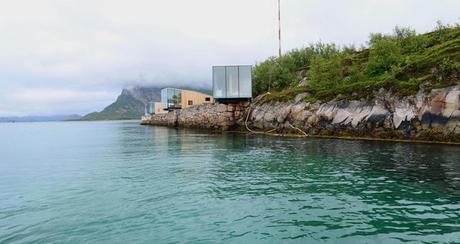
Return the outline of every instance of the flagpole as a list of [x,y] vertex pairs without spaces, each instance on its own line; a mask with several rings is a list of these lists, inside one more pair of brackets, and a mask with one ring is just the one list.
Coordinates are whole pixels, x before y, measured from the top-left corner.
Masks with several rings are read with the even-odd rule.
[[279,29],[278,31],[279,47],[279,56],[280,58],[282,54],[281,45],[281,4],[280,0],[278,0],[278,25]]

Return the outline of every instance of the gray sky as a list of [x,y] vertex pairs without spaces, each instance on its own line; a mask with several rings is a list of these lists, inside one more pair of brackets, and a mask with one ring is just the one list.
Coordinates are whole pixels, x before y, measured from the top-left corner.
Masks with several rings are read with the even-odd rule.
[[[0,0],[0,116],[78,113],[82,114],[101,109],[115,100],[122,87],[136,84],[151,85],[180,84],[211,85],[211,66],[221,64],[254,64],[277,54],[276,0],[76,0]],[[313,42],[321,41],[342,44],[364,44],[371,32],[390,32],[396,25],[413,27],[419,32],[432,31],[438,19],[446,23],[460,22],[460,0],[282,0],[284,50],[301,47]]]

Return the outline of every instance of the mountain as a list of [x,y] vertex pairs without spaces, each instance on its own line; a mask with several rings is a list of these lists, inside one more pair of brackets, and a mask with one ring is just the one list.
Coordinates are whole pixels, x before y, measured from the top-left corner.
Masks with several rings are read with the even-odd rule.
[[[99,112],[94,112],[86,115],[81,118],[81,120],[117,120],[140,119],[143,114],[144,116],[145,105],[152,101],[160,101],[161,97],[161,87],[151,87],[129,86],[131,87],[124,88],[121,93],[118,97],[116,101],[105,108]],[[210,93],[210,91],[205,89],[200,88],[182,87],[178,87],[184,89],[189,89],[198,91],[206,93]]]
[[105,108],[99,112],[94,112],[86,115],[81,118],[81,120],[112,120],[135,119],[140,119],[144,113],[145,105],[150,101],[159,101],[161,96],[161,88],[155,87],[128,87],[123,89],[121,93],[118,97],[116,101]]
[[58,121],[67,121],[78,120],[82,117],[81,116],[76,114],[71,114],[73,115],[60,115],[40,116],[30,116],[16,117],[18,116],[10,117],[0,117],[0,122],[37,122]]

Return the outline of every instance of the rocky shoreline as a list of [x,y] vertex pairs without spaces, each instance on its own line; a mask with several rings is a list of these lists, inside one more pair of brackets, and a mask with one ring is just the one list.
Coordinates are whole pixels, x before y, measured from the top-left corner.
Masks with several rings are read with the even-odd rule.
[[175,110],[165,114],[159,114],[150,116],[143,118],[141,124],[146,125],[154,125],[167,126],[191,128],[195,128],[219,130],[227,131],[238,127],[238,121],[240,120],[248,106],[248,103],[243,102],[236,104],[205,104],[193,106],[185,109]]
[[429,94],[420,90],[416,96],[399,97],[382,89],[374,94],[373,99],[369,100],[335,100],[324,103],[317,102],[311,103],[302,101],[309,94],[300,94],[291,102],[267,102],[263,99],[263,95],[256,98],[250,103],[228,104],[209,104],[194,106],[187,109],[177,110],[166,114],[154,115],[141,121],[145,125],[156,125],[223,130],[246,130],[257,133],[288,134],[335,137],[429,141],[438,142],[460,142],[460,85],[445,88],[432,90]]

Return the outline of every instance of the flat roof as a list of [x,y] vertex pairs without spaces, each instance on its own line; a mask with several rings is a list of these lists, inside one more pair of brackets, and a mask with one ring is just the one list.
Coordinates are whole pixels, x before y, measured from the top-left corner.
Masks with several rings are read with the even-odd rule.
[[170,87],[164,87],[166,88],[162,88],[161,90],[166,89],[173,89],[183,91],[188,91],[198,93],[209,96],[213,96],[211,94],[200,91],[193,90],[187,89],[178,88]]

